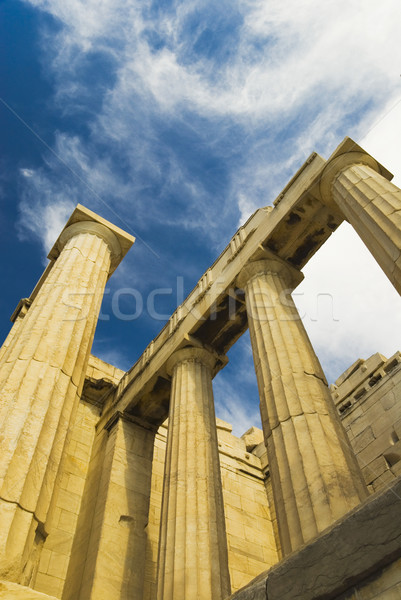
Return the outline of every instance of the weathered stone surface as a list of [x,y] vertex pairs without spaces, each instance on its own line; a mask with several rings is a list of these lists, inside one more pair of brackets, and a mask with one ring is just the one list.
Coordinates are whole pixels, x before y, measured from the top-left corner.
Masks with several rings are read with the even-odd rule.
[[[0,573],[7,579],[11,577],[10,562],[14,565],[13,580],[23,584],[30,581],[40,549],[47,535],[47,519],[59,469],[65,453],[69,430],[74,421],[84,380],[105,285],[112,266],[116,267],[123,254],[132,243],[133,238],[91,212],[78,205],[49,255],[53,261],[34,290],[33,301],[23,319],[14,325],[14,335],[7,337],[7,346],[0,359],[0,385],[2,392],[0,411],[0,511]],[[123,249],[120,243],[124,238],[126,243]]]
[[196,598],[200,600],[220,600],[230,592],[226,534],[212,384],[212,373],[217,358],[207,351],[199,348],[185,348],[172,355],[167,368],[172,374],[172,386],[161,521],[157,600],[175,600],[179,598]]
[[[327,167],[319,190],[324,161],[313,154],[271,207],[259,209],[238,232],[127,375],[96,359],[88,360],[103,284],[132,243],[132,238],[84,208],[78,206],[49,256],[52,260],[28,301],[21,302],[14,315],[16,321],[0,353],[0,388],[9,401],[0,405],[1,443],[0,479],[3,499],[0,529],[0,546],[7,551],[2,577],[36,586],[37,593],[12,584],[0,591],[0,598],[59,598],[80,600],[155,600],[159,525],[162,520],[161,551],[164,588],[158,600],[220,600],[229,593],[228,570],[236,597],[245,600],[322,599],[365,600],[399,598],[401,561],[390,563],[399,553],[399,516],[389,504],[342,515],[360,500],[359,472],[346,449],[348,442],[341,428],[318,361],[302,328],[288,290],[301,279],[299,270],[347,215],[396,286],[401,270],[401,191],[387,181],[389,174],[350,140],[345,141]],[[387,486],[401,470],[401,420],[399,416],[399,359],[392,365],[379,356],[368,361],[357,360],[337,381],[336,400],[371,489]],[[211,379],[216,369],[225,365],[225,353],[250,323],[269,461],[258,433],[253,427],[240,439],[233,436],[229,425],[220,421],[216,440]],[[153,432],[167,414],[171,389],[173,443],[168,448],[163,511],[161,506],[165,444],[164,432],[157,434],[153,461]],[[175,360],[172,387],[169,366],[170,355],[191,344],[193,357]],[[280,520],[283,554],[301,548],[281,563],[276,520]],[[246,264],[245,295],[237,286],[237,275]],[[259,269],[266,258],[280,268]],[[278,518],[271,498],[274,489]],[[257,575],[276,563],[268,574]],[[391,513],[392,539],[387,516]]]
[[355,506],[368,495],[362,476],[331,398],[322,369],[313,349],[290,293],[304,275],[271,253],[266,253],[266,259],[250,263],[241,271],[237,284],[244,289],[255,368],[258,384],[263,431],[266,444],[282,552],[287,555],[315,536]]
[[36,591],[28,587],[23,586],[6,581],[0,581],[0,600],[58,600],[56,597],[47,595]]
[[350,140],[346,140],[327,162],[323,172],[320,187],[322,197],[329,207],[335,204],[340,212],[348,221],[352,225],[398,292],[401,293],[401,229],[400,225],[401,207],[401,190],[389,181],[391,175],[384,169],[370,156]]
[[[388,582],[381,569],[394,563],[401,555],[401,478],[398,478],[391,487],[374,495],[323,533],[315,540],[291,555],[246,587],[229,597],[234,600],[328,600],[336,598],[350,589],[362,590],[370,584],[370,577],[379,572],[376,579],[382,578],[383,589],[388,588]],[[381,588],[376,589],[377,598],[388,597],[380,595]],[[266,587],[263,596],[263,581]]]
[[[342,422],[347,432],[352,447],[360,464],[366,483],[376,490],[397,476],[401,467],[401,393],[401,356],[398,352],[388,359],[379,354],[374,355],[365,361],[361,361],[351,376],[343,381],[332,393],[333,399],[340,411]],[[358,392],[362,386],[366,390],[361,396]],[[345,411],[340,408],[349,402],[349,406]]]

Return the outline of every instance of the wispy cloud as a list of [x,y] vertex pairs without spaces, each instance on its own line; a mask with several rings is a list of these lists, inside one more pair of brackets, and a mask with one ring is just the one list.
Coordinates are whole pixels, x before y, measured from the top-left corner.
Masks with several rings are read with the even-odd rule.
[[[33,169],[28,163],[20,172],[22,224],[21,231],[38,236],[48,249],[72,204],[80,201],[114,221],[116,212],[139,236],[134,256],[129,256],[114,280],[120,285],[128,272],[137,285],[166,285],[181,272],[194,282],[240,224],[258,207],[269,204],[313,149],[327,157],[344,135],[351,135],[391,169],[399,170],[398,155],[401,104],[395,106],[400,93],[401,47],[399,43],[401,8],[398,0],[321,2],[317,0],[269,2],[263,0],[146,2],[142,0],[25,0],[28,4],[52,16],[57,27],[48,23],[42,33],[43,65],[56,90],[50,108],[60,114],[60,128],[55,137],[54,149],[61,161],[44,149],[44,167]],[[390,354],[400,334],[396,297],[355,239],[344,226],[305,270],[307,278],[298,291],[304,291],[307,315],[305,323],[329,376],[333,378],[357,356],[379,351]],[[246,367],[216,380],[216,397],[221,417],[247,426],[255,411],[234,382],[244,382],[252,361],[244,351],[240,359]],[[317,294],[331,293],[338,321],[307,320],[316,310]],[[357,288],[355,271],[365,286]],[[155,249],[153,255],[142,242]]]
[[[399,93],[397,49],[398,29],[396,15],[400,13],[398,2],[344,2],[322,4],[316,0],[304,2],[301,10],[295,0],[277,5],[256,0],[231,3],[177,2],[161,6],[133,0],[75,1],[66,5],[59,0],[30,0],[31,4],[49,13],[59,21],[61,29],[45,37],[47,67],[57,82],[58,105],[65,112],[78,114],[96,101],[99,110],[86,120],[90,125],[90,136],[81,136],[79,152],[93,157],[80,162],[83,174],[96,188],[125,187],[125,196],[136,194],[137,218],[146,217],[165,220],[169,202],[186,198],[174,213],[181,226],[196,229],[203,227],[216,242],[216,194],[218,198],[218,213],[224,218],[235,207],[235,218],[245,219],[259,204],[270,202],[292,172],[312,149],[330,150],[343,135],[359,125],[367,108],[378,111],[385,98]],[[208,151],[210,160],[221,163],[223,181],[208,188],[186,156],[175,154],[178,146],[203,155]],[[129,170],[123,183],[115,163],[122,160]],[[109,165],[104,171],[104,159],[99,158],[100,146],[107,147]],[[106,74],[103,78],[95,71],[98,62]],[[152,204],[156,210],[149,212],[149,192],[153,192]],[[387,43],[378,43],[379,31]],[[228,218],[229,228],[237,221]],[[77,150],[75,137],[70,143]]]

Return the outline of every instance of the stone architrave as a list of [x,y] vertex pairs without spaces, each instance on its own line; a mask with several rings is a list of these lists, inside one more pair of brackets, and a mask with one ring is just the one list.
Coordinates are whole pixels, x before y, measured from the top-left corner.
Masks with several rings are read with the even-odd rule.
[[31,556],[46,536],[46,518],[69,427],[74,417],[86,370],[106,281],[134,240],[131,236],[83,207],[78,205],[49,255],[55,261],[37,290],[30,309],[20,323],[0,361],[0,385],[1,393],[0,416],[0,576],[24,583],[30,580]]
[[344,152],[328,160],[322,175],[320,185],[320,191],[323,201],[341,213],[353,227],[372,254],[398,292],[401,294],[401,190],[381,174],[382,167],[371,157],[354,144],[357,150]]
[[303,325],[290,293],[303,277],[301,273],[273,255],[271,258],[250,263],[241,271],[237,283],[245,292],[249,327],[260,398],[261,417],[267,451],[282,551],[285,556],[310,540],[363,500],[367,494],[361,473],[332,401],[323,372]]
[[215,357],[204,349],[186,348],[175,352],[168,362],[167,368],[172,374],[172,382],[162,510],[159,555],[157,600],[197,599],[202,600],[224,600],[230,593],[226,534],[212,384],[213,369],[216,363]]

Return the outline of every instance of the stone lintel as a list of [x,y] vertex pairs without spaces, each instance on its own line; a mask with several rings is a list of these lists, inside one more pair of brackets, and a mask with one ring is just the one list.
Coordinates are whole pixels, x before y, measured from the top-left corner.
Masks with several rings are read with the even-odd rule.
[[[224,320],[224,311],[218,313],[212,334],[209,315],[212,307],[222,306],[226,297],[235,295],[229,291],[235,286],[237,275],[246,263],[265,258],[267,249],[297,269],[301,270],[344,219],[336,206],[327,206],[320,197],[319,183],[327,161],[314,152],[297,172],[275,201],[275,209],[259,209],[248,219],[243,228],[246,237],[234,256],[230,247],[232,240],[206,272],[210,275],[210,284],[206,291],[199,292],[202,287],[198,284],[180,307],[181,314],[178,327],[170,329],[171,319],[149,346],[152,350],[144,361],[142,356],[122,379],[118,391],[118,405],[125,411],[131,404],[140,413],[144,408],[143,397],[152,395],[154,384],[166,377],[165,364],[171,354],[188,343],[190,337],[196,336],[201,343],[216,347],[217,352],[226,352],[247,328],[243,305],[239,299],[238,304],[242,306],[231,320]],[[341,154],[362,149],[349,138],[345,138],[329,160]],[[106,420],[114,407],[107,404],[102,419]],[[382,173],[392,177],[382,166]]]
[[323,600],[335,599],[351,588],[362,588],[366,580],[385,567],[390,565],[401,556],[401,477],[397,477],[393,484],[376,493],[329,528],[311,542],[281,561],[270,570],[261,574],[246,586],[229,597],[233,600],[292,600],[296,599]]
[[316,152],[312,152],[308,158],[303,164],[296,172],[283,189],[280,193],[278,197],[273,201],[273,206],[278,206],[288,190],[293,186],[296,181],[301,175],[308,165],[312,163],[315,159],[317,157],[324,161]]
[[48,255],[49,260],[56,260],[60,252],[60,240],[67,228],[77,223],[86,222],[94,222],[107,228],[118,240],[121,250],[119,258],[119,261],[113,264],[113,270],[117,267],[119,263],[124,257],[133,244],[135,239],[132,235],[126,232],[79,203],[75,208]]
[[[148,422],[145,420],[129,414],[116,410],[109,420],[106,423],[103,428],[109,432],[113,429],[113,428],[120,420],[134,424],[152,432],[156,433],[158,427],[153,424]],[[95,428],[99,429],[99,423]]]

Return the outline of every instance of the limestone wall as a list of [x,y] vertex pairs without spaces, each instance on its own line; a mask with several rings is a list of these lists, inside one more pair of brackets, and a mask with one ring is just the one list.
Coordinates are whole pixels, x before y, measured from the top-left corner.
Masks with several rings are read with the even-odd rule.
[[392,481],[401,471],[401,354],[398,352],[388,359],[378,353],[366,360],[359,359],[336,381],[336,385],[332,387],[332,395],[354,451],[361,467],[367,484],[371,491],[376,491]]
[[369,497],[356,508],[343,517],[309,543],[285,558],[269,570],[262,573],[247,586],[230,596],[230,600],[292,600],[296,599],[315,600],[329,599],[336,600],[398,600],[401,596],[401,522],[400,518],[401,476],[388,486]]
[[[265,569],[273,565],[279,560],[271,513],[265,486],[266,480],[270,486],[262,431],[253,428],[254,443],[250,443],[245,434],[240,440],[231,434],[231,426],[218,420],[218,433],[225,514],[228,544],[228,554],[232,591],[238,590]],[[253,447],[256,441],[260,442]]]
[[[69,439],[66,456],[64,457],[63,472],[62,476],[56,483],[48,526],[49,534],[45,541],[32,585],[36,590],[61,598],[75,534],[84,488],[88,473],[95,433],[95,428],[100,412],[99,407],[83,395],[81,400],[74,425],[69,433]],[[91,355],[89,362],[87,376],[96,380],[107,380],[115,385],[124,372]]]

